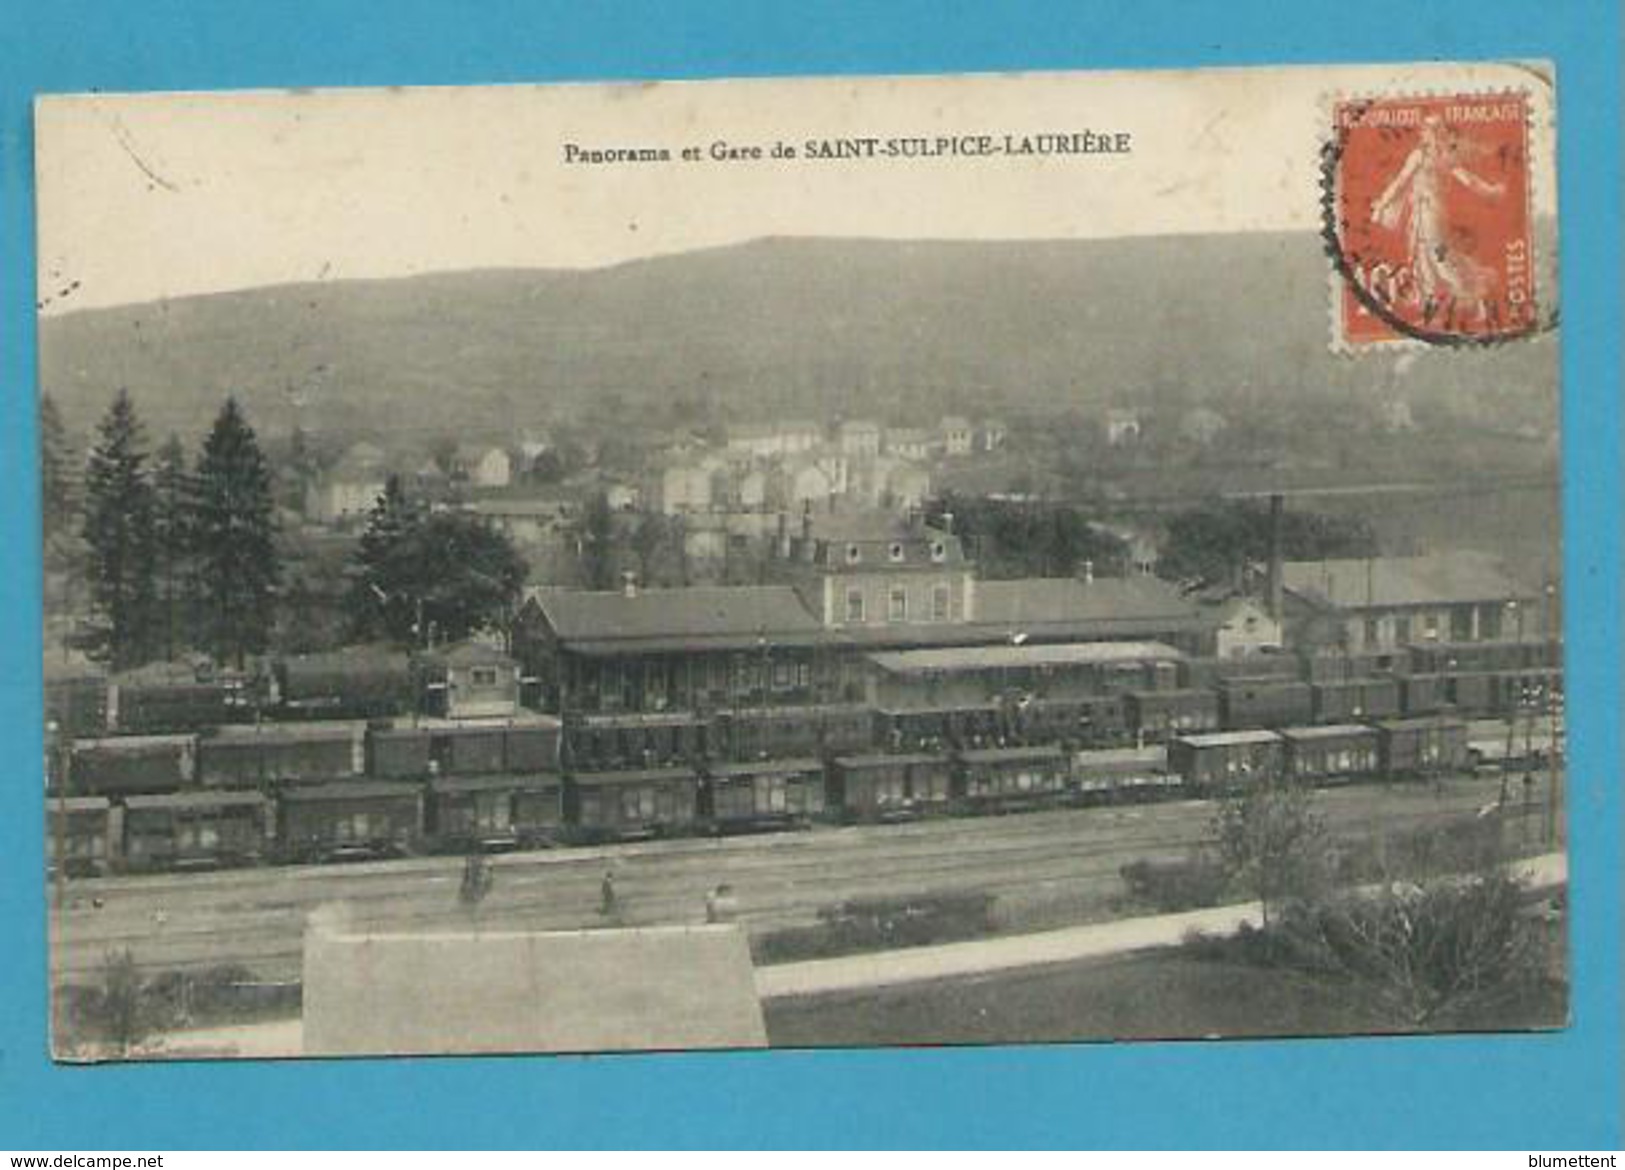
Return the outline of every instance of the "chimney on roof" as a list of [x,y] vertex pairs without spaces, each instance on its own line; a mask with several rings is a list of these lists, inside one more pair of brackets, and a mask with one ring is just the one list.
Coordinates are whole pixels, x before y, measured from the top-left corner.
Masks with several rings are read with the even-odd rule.
[[624,570],[622,574],[622,593],[624,597],[633,598],[638,595],[637,574],[631,570]]
[[801,545],[800,552],[802,560],[807,563],[812,563],[814,559],[813,524],[811,502],[807,500],[804,504],[801,525]]
[[942,531],[948,534],[953,534],[955,517],[953,512],[949,511],[945,511],[940,514],[939,523]]
[[1266,583],[1267,611],[1271,619],[1279,621],[1282,615],[1283,603],[1282,528],[1284,499],[1282,493],[1273,493],[1270,497],[1269,520],[1269,558]]

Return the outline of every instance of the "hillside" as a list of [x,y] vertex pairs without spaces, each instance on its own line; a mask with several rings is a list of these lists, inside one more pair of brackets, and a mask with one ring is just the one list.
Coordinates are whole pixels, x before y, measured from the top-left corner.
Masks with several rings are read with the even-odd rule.
[[128,387],[152,430],[195,432],[231,390],[263,431],[284,431],[296,420],[319,431],[504,433],[608,402],[631,417],[652,417],[651,406],[679,397],[713,403],[727,418],[820,417],[841,410],[926,419],[945,409],[1021,411],[1177,396],[1182,400],[1324,396],[1328,404],[1403,384],[1410,396],[1474,419],[1549,425],[1555,411],[1556,345],[1549,339],[1492,352],[1428,353],[1397,368],[1393,357],[1342,359],[1327,352],[1327,266],[1313,233],[1111,240],[970,243],[773,239],[584,271],[488,270],[383,280],[286,285],[48,317],[39,325],[42,386],[56,396],[71,427],[85,428],[119,386]]

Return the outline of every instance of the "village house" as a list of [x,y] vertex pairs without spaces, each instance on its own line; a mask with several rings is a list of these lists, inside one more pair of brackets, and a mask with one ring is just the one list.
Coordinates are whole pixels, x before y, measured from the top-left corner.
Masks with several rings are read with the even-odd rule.
[[1142,437],[1142,425],[1139,413],[1135,410],[1123,408],[1113,408],[1106,411],[1103,424],[1105,436],[1109,445],[1117,447],[1130,445],[1139,441]]
[[471,485],[482,488],[499,488],[508,486],[512,478],[512,461],[507,451],[499,446],[485,446],[465,445],[458,448],[455,459],[457,469]]
[[734,424],[727,428],[727,446],[729,450],[761,457],[784,456],[802,454],[822,444],[824,440],[823,428],[815,423],[803,420],[792,420],[781,423],[767,424]]
[[922,461],[930,458],[941,449],[941,438],[938,432],[926,428],[887,428],[884,437],[884,453],[903,459]]
[[341,459],[313,482],[307,490],[304,505],[307,519],[328,524],[344,524],[364,518],[384,491],[388,476],[383,452],[371,444],[359,443],[347,451]]
[[974,431],[969,420],[961,416],[952,415],[943,417],[939,426],[944,453],[949,456],[960,456],[970,454],[972,450]]
[[841,451],[849,456],[874,456],[880,454],[882,435],[882,429],[878,423],[870,420],[854,420],[842,421],[837,428],[836,442]]

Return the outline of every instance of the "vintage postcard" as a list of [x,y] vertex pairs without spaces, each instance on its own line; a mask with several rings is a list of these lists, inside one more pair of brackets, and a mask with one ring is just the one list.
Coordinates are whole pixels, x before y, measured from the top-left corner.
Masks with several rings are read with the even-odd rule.
[[48,847],[54,1054],[60,1059],[607,1051],[1525,1030],[1567,1024],[1555,76],[1542,63],[47,97],[37,107]]

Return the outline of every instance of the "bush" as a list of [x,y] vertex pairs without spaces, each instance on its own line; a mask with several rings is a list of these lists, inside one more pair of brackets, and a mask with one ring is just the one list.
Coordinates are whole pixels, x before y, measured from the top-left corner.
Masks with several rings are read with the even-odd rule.
[[1220,903],[1229,888],[1230,880],[1224,867],[1206,853],[1198,853],[1182,860],[1164,861],[1141,860],[1124,865],[1119,872],[1131,898],[1160,912],[1173,912],[1214,906]]

